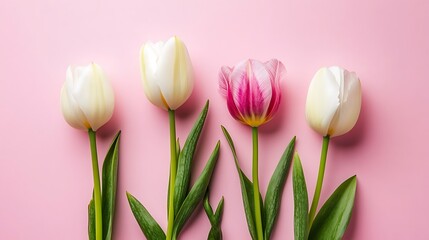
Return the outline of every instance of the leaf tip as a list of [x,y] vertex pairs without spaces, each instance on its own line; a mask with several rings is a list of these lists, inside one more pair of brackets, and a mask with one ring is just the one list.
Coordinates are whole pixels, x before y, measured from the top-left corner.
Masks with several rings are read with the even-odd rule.
[[127,191],[126,190],[126,195],[129,201],[132,197],[133,199],[133,196]]
[[219,206],[223,207],[224,203],[224,196],[222,196],[220,202],[219,200],[218,206]]
[[117,144],[119,142],[121,134],[121,132],[123,131],[119,130],[114,137],[112,142],[112,146]]
[[357,185],[357,175],[353,175],[350,179],[353,185]]

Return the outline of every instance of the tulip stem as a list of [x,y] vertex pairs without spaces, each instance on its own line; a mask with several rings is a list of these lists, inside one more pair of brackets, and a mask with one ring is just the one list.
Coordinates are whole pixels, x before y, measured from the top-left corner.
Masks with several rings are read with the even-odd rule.
[[91,153],[92,159],[93,176],[94,184],[93,195],[95,207],[95,232],[96,240],[102,240],[102,214],[101,191],[100,182],[99,169],[97,152],[96,141],[96,132],[91,129],[88,130],[88,131],[90,142]]
[[309,230],[314,220],[320,197],[323,182],[326,164],[327,155],[330,138],[329,135],[323,137],[323,143],[322,147],[320,163],[317,182],[315,191],[312,202],[311,207],[309,214]]
[[171,240],[173,236],[172,235],[173,228],[174,224],[174,196],[175,182],[177,166],[177,162],[176,139],[175,116],[175,111],[173,110],[168,110],[169,115],[170,133],[170,151],[171,157],[170,168],[169,191],[169,198],[168,202],[169,206],[168,215],[168,220],[167,235],[166,240]]
[[258,168],[258,128],[256,127],[252,127],[253,152],[252,171],[253,188],[255,208],[255,216],[257,235],[257,239],[259,240],[263,240],[262,220],[261,213],[260,193],[259,189]]

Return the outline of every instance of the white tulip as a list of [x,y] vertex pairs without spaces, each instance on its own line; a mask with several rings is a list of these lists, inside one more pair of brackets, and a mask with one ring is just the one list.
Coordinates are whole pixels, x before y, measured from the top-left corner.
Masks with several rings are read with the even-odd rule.
[[111,119],[114,108],[114,92],[103,71],[99,65],[93,63],[87,66],[68,67],[66,75],[66,80],[61,91],[61,108],[65,119],[72,127],[85,130],[92,129],[94,132]]
[[194,81],[192,65],[187,49],[184,43],[178,37],[173,37],[164,42],[159,42],[155,43],[149,42],[145,43],[140,50],[141,72],[144,91],[147,97],[153,104],[166,110],[174,110],[181,106],[189,97],[192,93]]
[[358,119],[361,107],[361,87],[360,80],[354,72],[350,72],[338,66],[327,67],[321,68],[314,76],[309,87],[306,104],[306,117],[309,124],[314,130],[324,136],[328,135],[332,137],[338,136],[346,133],[353,128]]

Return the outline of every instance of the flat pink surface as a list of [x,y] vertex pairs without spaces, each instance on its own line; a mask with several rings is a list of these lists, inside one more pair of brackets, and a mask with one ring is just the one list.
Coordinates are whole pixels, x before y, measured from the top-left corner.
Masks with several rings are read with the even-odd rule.
[[[222,123],[229,129],[235,141],[244,171],[251,173],[251,136],[250,129],[233,120],[227,111],[226,104],[217,91],[218,71],[222,65],[232,65],[245,58],[265,60],[275,57],[282,61],[288,70],[287,81],[283,83],[283,99],[278,116],[260,130],[260,181],[263,194],[282,151],[293,135],[298,136],[297,147],[302,159],[310,196],[314,190],[322,139],[306,125],[304,110],[307,88],[314,73],[322,66],[339,65],[357,72],[363,86],[363,107],[357,126],[349,134],[334,139],[330,146],[322,202],[343,180],[356,173],[358,177],[358,188],[354,212],[345,239],[426,239],[429,190],[429,146],[428,142],[429,122],[428,66],[429,62],[429,1],[421,0],[293,1],[155,1],[65,0],[27,1],[2,0],[0,4],[0,107],[1,111],[0,126],[0,240],[57,239],[66,240],[87,239],[87,206],[92,192],[92,176],[88,138],[85,133],[71,128],[64,120],[60,111],[59,96],[68,64],[87,64],[93,60],[105,69],[115,89],[116,107],[112,121],[98,132],[99,153],[103,157],[116,130],[122,129],[118,195],[114,237],[119,240],[144,239],[127,203],[125,192],[129,191],[140,199],[165,229],[166,225],[166,200],[169,165],[168,118],[166,113],[150,104],[144,96],[140,80],[138,52],[142,43],[148,40],[166,39],[172,35],[178,35],[186,42],[195,68],[196,86],[191,99],[177,113],[178,135],[183,142],[206,99],[210,99],[210,112],[193,168],[194,178],[200,172],[217,140],[222,143],[219,161],[214,174],[212,189],[212,203],[225,195],[225,212],[222,225],[225,239],[250,239],[244,215],[238,178],[229,149],[219,127]],[[272,239],[293,239],[293,208],[291,179],[290,175],[284,191],[280,215]],[[210,223],[200,207],[182,233],[182,239],[206,239]]]

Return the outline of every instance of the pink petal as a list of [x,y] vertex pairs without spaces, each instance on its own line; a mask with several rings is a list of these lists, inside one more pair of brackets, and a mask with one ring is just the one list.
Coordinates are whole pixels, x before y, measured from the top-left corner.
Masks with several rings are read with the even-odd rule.
[[230,76],[230,85],[232,93],[232,98],[236,107],[243,117],[250,116],[250,87],[249,78],[247,72],[247,68],[248,62],[244,61],[238,64],[234,67]]
[[270,75],[272,90],[272,97],[267,112],[266,121],[269,121],[277,112],[280,104],[281,98],[281,88],[280,86],[281,82],[285,80],[286,76],[286,71],[285,66],[281,62],[276,59],[271,59],[271,60],[265,63],[265,66]]
[[239,121],[243,123],[245,123],[244,117],[243,116],[239,111],[236,105],[235,104],[233,97],[233,95],[231,91],[228,91],[227,94],[227,106],[229,111],[232,116],[233,117]]
[[223,66],[220,71],[219,74],[219,90],[222,95],[226,98],[227,102],[227,106],[230,113],[234,118],[240,121],[243,121],[242,117],[237,108],[234,102],[233,97],[232,90],[229,77],[232,71],[232,69],[226,66]]
[[266,69],[263,63],[255,60],[250,60],[249,68],[248,73],[250,81],[249,80],[250,86],[250,111],[253,117],[258,118],[265,119],[265,116],[272,97],[272,90],[269,72]]
[[226,66],[223,66],[220,71],[219,74],[219,90],[222,96],[227,97],[228,93],[227,94],[229,82],[229,77],[232,71],[232,69]]

